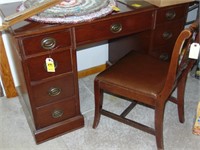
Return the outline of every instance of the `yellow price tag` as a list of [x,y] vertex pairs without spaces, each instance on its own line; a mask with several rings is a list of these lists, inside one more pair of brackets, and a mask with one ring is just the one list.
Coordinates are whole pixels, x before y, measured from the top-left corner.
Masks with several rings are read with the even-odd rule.
[[113,10],[118,12],[119,10],[120,12],[120,8],[115,6],[112,6],[112,8]]
[[55,72],[55,68],[54,61],[52,58],[46,58],[46,61],[45,59],[46,64],[47,72]]
[[137,7],[138,8],[142,6],[143,5],[135,3],[130,6]]

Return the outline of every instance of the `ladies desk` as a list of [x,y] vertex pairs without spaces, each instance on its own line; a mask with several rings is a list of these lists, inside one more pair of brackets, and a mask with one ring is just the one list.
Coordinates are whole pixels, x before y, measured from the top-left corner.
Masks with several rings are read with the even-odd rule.
[[[108,64],[113,64],[131,50],[135,50],[139,52],[146,53],[167,61],[170,57],[174,43],[178,35],[183,28],[186,21],[187,11],[190,4],[188,3],[165,7],[160,8],[149,4],[144,7],[137,8],[129,7],[121,3],[117,3],[120,10],[104,17],[87,22],[72,24],[47,24],[28,21],[24,21],[11,27],[8,31],[12,37],[12,44],[16,47],[13,51],[14,55],[13,61],[15,62],[18,73],[20,84],[18,92],[23,107],[26,109],[27,118],[37,144],[57,136],[74,130],[84,126],[84,118],[80,111],[79,95],[77,69],[76,50],[78,47],[92,43],[103,41],[108,41],[109,47],[109,57]],[[0,6],[0,8],[5,16],[14,13],[19,3],[12,3]],[[48,72],[45,63],[46,58],[53,58],[56,72]]]

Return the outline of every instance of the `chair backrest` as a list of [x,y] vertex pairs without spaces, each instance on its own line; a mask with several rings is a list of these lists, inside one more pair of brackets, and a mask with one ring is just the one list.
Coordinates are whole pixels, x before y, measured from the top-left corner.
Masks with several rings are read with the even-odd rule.
[[172,56],[170,62],[169,68],[166,80],[165,85],[161,93],[160,94],[161,99],[167,99],[169,95],[174,89],[176,86],[176,85],[183,76],[187,76],[188,73],[192,67],[195,61],[189,58],[188,59],[191,44],[194,42],[200,43],[199,42],[199,20],[197,20],[187,28],[182,31],[179,35],[174,46]]

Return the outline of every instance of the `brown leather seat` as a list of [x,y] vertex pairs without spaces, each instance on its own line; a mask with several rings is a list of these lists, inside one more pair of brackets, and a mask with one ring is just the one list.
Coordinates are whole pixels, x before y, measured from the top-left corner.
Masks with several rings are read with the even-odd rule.
[[[109,117],[134,127],[154,135],[156,136],[157,148],[160,149],[164,149],[163,140],[163,121],[165,104],[167,100],[171,100],[172,102],[176,103],[178,107],[179,117],[180,122],[184,123],[184,97],[185,85],[188,73],[194,64],[195,60],[188,59],[188,53],[190,44],[195,40],[199,42],[198,32],[198,21],[190,25],[190,28],[183,30],[180,34],[175,44],[170,62],[163,61],[146,54],[140,54],[133,51],[120,60],[118,62],[96,76],[94,84],[95,96],[95,116],[93,126],[95,129],[99,123],[101,114]],[[147,126],[126,118],[126,116],[137,103],[142,104],[151,108],[155,109],[155,128],[151,128]],[[106,92],[132,101],[132,104],[120,115],[115,114],[106,110],[102,108],[103,100],[103,93]],[[177,98],[171,96],[171,94],[177,87]]]

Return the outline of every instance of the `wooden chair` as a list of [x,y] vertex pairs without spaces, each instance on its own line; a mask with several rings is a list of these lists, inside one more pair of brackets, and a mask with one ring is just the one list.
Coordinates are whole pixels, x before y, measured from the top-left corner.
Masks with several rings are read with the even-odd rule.
[[[165,105],[168,100],[177,104],[179,117],[179,120],[182,124],[184,121],[184,98],[185,86],[188,72],[190,71],[195,61],[188,58],[188,54],[190,45],[195,40],[199,42],[198,30],[199,28],[198,21],[195,21],[188,29],[184,29],[179,35],[175,44],[170,62],[163,61],[150,56],[145,54],[140,54],[133,51],[120,60],[118,62],[96,76],[94,83],[95,103],[95,115],[94,119],[93,128],[97,127],[99,123],[101,114],[126,124],[141,130],[156,136],[157,149],[164,149],[163,138],[163,125],[164,113]],[[126,118],[126,116],[136,104],[142,104],[151,108],[155,109],[155,127],[153,128],[147,126],[142,124]],[[103,102],[103,94],[104,92],[112,94],[132,101],[131,105],[120,115],[118,115],[106,110],[102,108]],[[172,92],[177,88],[177,98],[171,96]]]

